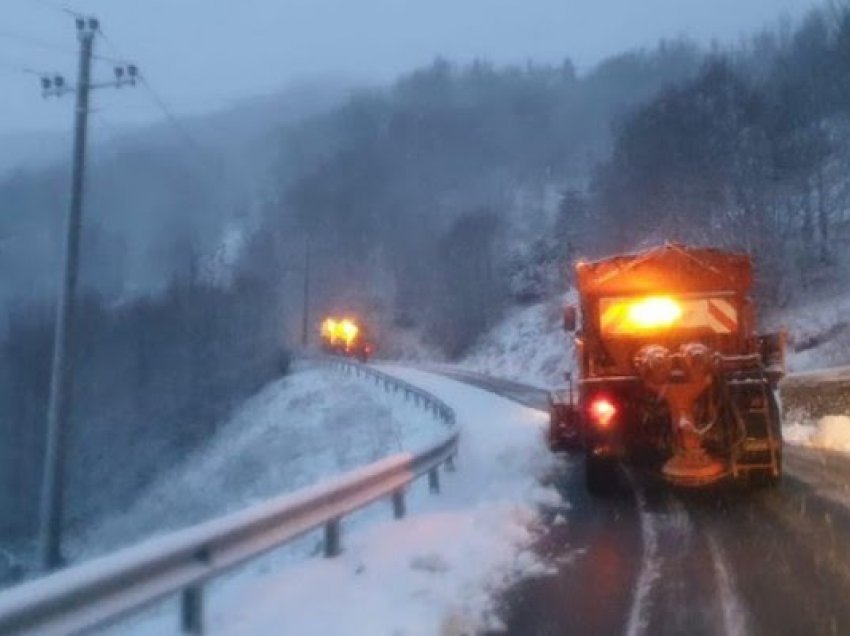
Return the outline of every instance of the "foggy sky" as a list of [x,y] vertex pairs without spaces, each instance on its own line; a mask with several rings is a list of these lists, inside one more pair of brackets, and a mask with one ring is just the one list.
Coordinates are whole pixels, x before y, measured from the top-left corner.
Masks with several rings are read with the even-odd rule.
[[[365,81],[384,81],[440,55],[460,62],[482,57],[500,63],[537,61],[558,62],[569,56],[582,70],[615,52],[656,43],[659,39],[687,35],[701,42],[732,42],[764,26],[776,26],[781,16],[795,18],[819,3],[815,0],[67,0],[0,0],[0,135],[37,129],[68,130],[71,119],[71,99],[42,101],[36,77],[22,73],[21,68],[62,72],[69,79],[74,78],[76,42],[72,18],[57,9],[62,6],[98,15],[108,40],[97,42],[100,54],[134,59],[169,106],[180,115],[219,109],[245,97],[272,92],[291,82],[316,75],[344,77]],[[151,121],[163,117],[150,96],[140,89],[98,91],[94,99],[103,121],[111,126]],[[17,37],[35,38],[63,50],[41,47]],[[97,76],[108,77],[112,70],[102,62],[96,68]]]

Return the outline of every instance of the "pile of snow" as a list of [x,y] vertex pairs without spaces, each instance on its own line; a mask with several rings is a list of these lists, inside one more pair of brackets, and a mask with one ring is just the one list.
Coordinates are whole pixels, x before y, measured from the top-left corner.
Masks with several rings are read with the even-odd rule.
[[828,415],[821,418],[814,424],[798,420],[794,420],[784,426],[783,431],[783,438],[787,443],[823,449],[850,452],[850,417],[843,415]]
[[296,490],[403,450],[416,450],[445,437],[445,428],[422,410],[391,396],[361,379],[349,378],[328,370],[314,369],[301,372],[271,383],[241,406],[231,419],[207,445],[164,474],[130,506],[106,521],[74,537],[70,551],[74,560],[88,558],[152,536],[184,527],[240,509],[273,496]]
[[568,303],[575,302],[574,294],[569,294],[563,298],[512,310],[504,320],[482,339],[469,355],[459,362],[458,366],[489,375],[547,388],[552,388],[564,385],[564,373],[574,368],[573,338],[562,330],[563,307]]
[[[501,628],[496,615],[496,593],[523,578],[550,572],[530,548],[539,522],[539,505],[567,508],[553,489],[540,486],[539,475],[552,469],[553,458],[542,441],[545,415],[494,395],[445,378],[409,369],[390,367],[384,369],[439,396],[455,409],[462,438],[457,472],[441,472],[442,492],[438,497],[430,493],[421,479],[408,491],[408,517],[392,521],[387,503],[382,501],[343,521],[343,554],[336,559],[304,559],[305,546],[295,543],[210,586],[206,603],[208,633],[249,635],[310,634],[473,634]],[[178,617],[174,602],[121,627],[120,633],[157,634],[173,631]]]

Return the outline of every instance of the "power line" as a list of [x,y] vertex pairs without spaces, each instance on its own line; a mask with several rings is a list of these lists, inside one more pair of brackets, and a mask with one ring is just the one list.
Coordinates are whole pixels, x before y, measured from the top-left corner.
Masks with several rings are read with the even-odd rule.
[[47,9],[55,12],[68,13],[73,15],[78,18],[81,14],[77,13],[66,7],[57,5],[52,3],[47,0],[33,0],[38,4]]
[[[141,83],[154,103],[185,143],[189,145],[194,152],[204,153],[203,147],[186,128],[153,86],[144,73],[139,73],[139,78]],[[101,39],[111,51],[119,59],[124,57],[122,53],[111,39],[104,32],[100,27],[99,32]]]
[[11,72],[23,74],[38,74],[34,70],[11,63],[0,60],[0,69],[4,69]]
[[22,66],[20,64],[12,63],[0,59],[0,71],[4,70],[10,73],[24,75],[36,76],[42,79],[42,83],[45,78],[49,78],[54,79],[61,76],[61,74],[54,71],[39,70],[28,67]]
[[[4,38],[16,41],[34,47],[61,53],[76,58],[77,52],[68,47],[26,34],[5,30],[0,30],[0,38]],[[116,57],[111,57],[98,54],[93,54],[91,59],[111,64],[124,65],[128,63],[127,59],[123,59]],[[68,11],[73,15],[77,15],[72,12]]]
[[196,151],[203,152],[203,146],[196,141],[193,135],[189,133],[185,127],[173,113],[147,79],[142,73],[140,79],[141,83],[147,91],[153,101],[162,112],[173,127],[184,140],[188,144]]
[[[188,145],[194,153],[204,153],[203,147],[187,129],[161,96],[146,76],[140,73],[138,78],[155,106],[159,109],[184,143]],[[65,46],[26,34],[5,30],[0,30],[0,37],[16,41],[31,46],[57,52],[76,57],[77,52]],[[98,27],[97,32],[101,39],[113,53],[115,57],[96,54],[92,54],[92,59],[116,65],[123,66],[128,65],[127,58],[123,56],[109,37],[104,33],[102,29]],[[55,73],[45,73],[4,63],[3,67],[10,71],[28,73],[44,77],[55,75]],[[67,8],[61,8],[46,2],[39,2],[44,6],[53,10],[66,13],[80,19],[81,15]]]
[[[150,82],[145,75],[139,74],[139,79],[153,102],[182,139],[194,152],[203,152],[203,147],[185,127]],[[0,29],[0,37],[11,39],[33,46],[76,56],[76,52],[66,47],[28,35]],[[104,32],[99,26],[97,32],[101,39],[111,50],[115,57],[92,54],[92,59],[122,66],[127,64],[127,58],[123,56],[111,39]],[[42,1],[43,6],[72,15],[79,19],[81,15],[67,8],[61,8]]]
[[35,47],[54,51],[73,56],[77,56],[77,52],[69,48],[25,34],[4,30],[0,30],[0,38],[4,38],[14,40]]
[[75,18],[85,18],[87,15],[72,9],[66,5],[61,5],[49,0],[27,0],[30,2],[34,2],[43,8],[54,13],[73,16]]

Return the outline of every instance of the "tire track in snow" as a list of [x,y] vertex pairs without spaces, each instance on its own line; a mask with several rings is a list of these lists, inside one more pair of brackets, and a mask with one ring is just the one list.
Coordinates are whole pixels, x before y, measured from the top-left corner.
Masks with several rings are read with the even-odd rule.
[[683,630],[696,634],[725,634],[729,636],[743,636],[749,632],[746,610],[738,594],[732,573],[726,562],[720,543],[695,520],[688,505],[664,485],[655,490],[650,483],[640,482],[628,471],[628,478],[636,500],[643,542],[642,560],[625,633],[629,636],[659,633],[679,633]]
[[660,575],[660,558],[658,554],[658,530],[654,516],[649,512],[647,502],[643,492],[639,489],[631,472],[626,471],[626,475],[635,495],[640,522],[641,534],[643,546],[640,570],[638,576],[625,632],[627,636],[637,636],[645,631],[649,621],[649,597]]
[[737,591],[732,574],[728,568],[722,551],[716,539],[713,535],[706,533],[706,537],[713,565],[720,605],[721,605],[724,631],[727,636],[744,636],[749,633],[747,613],[738,596]]

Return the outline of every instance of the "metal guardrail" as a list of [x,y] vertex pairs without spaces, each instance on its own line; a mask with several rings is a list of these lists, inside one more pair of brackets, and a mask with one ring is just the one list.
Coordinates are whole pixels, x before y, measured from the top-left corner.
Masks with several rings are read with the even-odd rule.
[[453,470],[459,438],[452,409],[429,393],[380,371],[345,360],[322,361],[351,374],[367,377],[434,414],[450,431],[445,439],[419,453],[400,453],[343,475],[326,483],[269,500],[244,510],[176,532],[58,572],[0,593],[0,634],[30,635],[71,634],[105,625],[175,594],[181,594],[180,627],[185,634],[203,633],[203,584],[226,572],[315,529],[324,528],[324,556],[333,557],[341,551],[341,521],[345,515],[383,498],[390,498],[395,519],[405,516],[405,488],[418,477],[427,475],[431,492],[439,493],[439,467]]
[[318,358],[318,362],[330,365],[349,375],[368,378],[374,381],[377,386],[382,386],[386,391],[394,393],[401,393],[405,401],[412,400],[415,405],[422,407],[431,412],[449,426],[454,426],[454,413],[452,409],[431,394],[405,381],[366,365],[355,363],[345,359],[325,358]]

